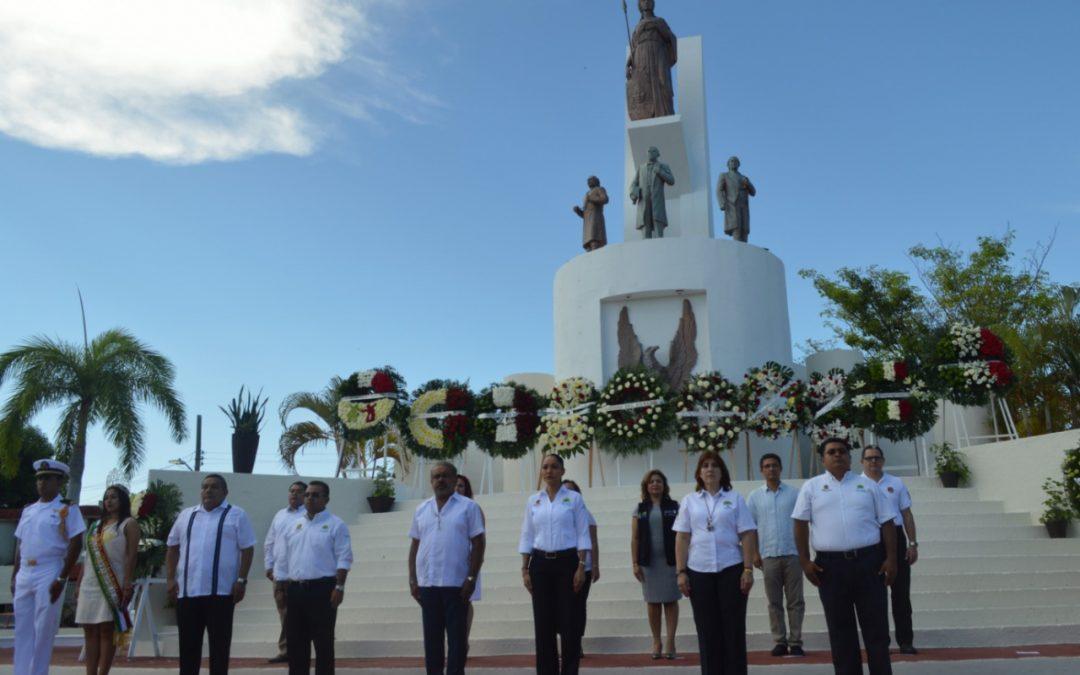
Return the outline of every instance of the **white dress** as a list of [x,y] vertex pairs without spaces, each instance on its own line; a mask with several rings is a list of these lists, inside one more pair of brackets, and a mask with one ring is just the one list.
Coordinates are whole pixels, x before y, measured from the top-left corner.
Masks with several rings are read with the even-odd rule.
[[[98,579],[87,557],[84,561],[84,568],[79,590],[75,620],[76,624],[96,624],[113,622],[114,616],[99,584]],[[122,588],[126,582],[124,575],[124,559],[127,547],[124,529],[126,522],[118,528],[111,524],[102,533],[103,546],[111,566]]]

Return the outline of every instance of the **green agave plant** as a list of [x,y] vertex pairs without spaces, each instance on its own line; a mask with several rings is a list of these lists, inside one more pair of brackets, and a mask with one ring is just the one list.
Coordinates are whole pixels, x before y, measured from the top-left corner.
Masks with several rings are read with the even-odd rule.
[[253,397],[249,390],[245,399],[245,386],[241,386],[238,396],[232,399],[228,407],[218,406],[230,421],[236,433],[259,433],[261,428],[268,399],[262,397],[262,389]]

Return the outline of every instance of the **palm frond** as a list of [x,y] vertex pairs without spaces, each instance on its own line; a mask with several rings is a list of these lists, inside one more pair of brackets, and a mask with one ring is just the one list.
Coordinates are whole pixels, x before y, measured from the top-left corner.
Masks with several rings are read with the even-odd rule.
[[296,423],[285,428],[279,439],[279,452],[282,463],[285,467],[291,470],[295,469],[296,456],[309,446],[319,446],[335,441],[331,432],[310,421]]

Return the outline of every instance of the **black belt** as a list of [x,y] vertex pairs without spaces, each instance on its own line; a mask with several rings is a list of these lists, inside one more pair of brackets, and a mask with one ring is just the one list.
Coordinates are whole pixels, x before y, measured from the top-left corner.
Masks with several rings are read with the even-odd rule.
[[572,557],[577,558],[578,553],[576,548],[569,548],[563,550],[551,552],[538,549],[533,549],[532,554],[532,558],[555,559]]
[[879,553],[880,549],[878,544],[873,544],[862,548],[844,551],[818,551],[817,556],[822,559],[855,559]]
[[332,584],[336,584],[336,577],[326,577],[307,580],[289,580],[287,583],[291,586],[297,586],[303,588]]

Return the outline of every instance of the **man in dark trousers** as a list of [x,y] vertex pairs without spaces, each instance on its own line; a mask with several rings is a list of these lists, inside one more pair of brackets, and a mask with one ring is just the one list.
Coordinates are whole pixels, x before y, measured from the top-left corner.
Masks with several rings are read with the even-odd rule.
[[315,675],[328,675],[334,672],[334,634],[337,610],[343,600],[346,580],[353,558],[348,528],[340,518],[326,510],[330,498],[328,485],[323,481],[309,481],[304,494],[305,514],[290,521],[275,545],[283,547],[284,562],[275,567],[276,578],[287,579],[286,636],[290,675],[309,675],[311,650],[313,644],[316,658]]
[[180,675],[195,675],[200,671],[204,631],[209,641],[209,663],[211,675],[223,675],[228,672],[234,608],[245,596],[247,576],[252,562],[256,537],[248,516],[243,509],[226,501],[228,490],[225,479],[217,474],[207,474],[201,484],[200,505],[182,510],[168,535],[166,561],[168,595],[176,601],[179,644]]
[[[431,468],[430,481],[434,496],[422,502],[415,512],[409,534],[411,541],[408,562],[410,594],[422,607],[422,616],[426,672],[431,675],[463,675],[465,662],[466,622],[468,602],[475,588],[485,549],[485,529],[480,508],[474,501],[456,493],[457,471],[453,464],[441,460]],[[446,641],[449,648],[443,653]]]
[[918,561],[918,547],[914,517],[911,511],[912,501],[909,490],[901,479],[884,471],[885,457],[882,448],[870,444],[862,449],[863,475],[875,482],[898,514],[894,521],[897,540],[897,575],[891,589],[892,613],[897,643],[902,654],[918,654],[917,649],[913,646],[914,636],[910,595],[911,579],[911,567]]
[[[893,520],[897,513],[872,480],[851,473],[850,443],[845,439],[833,437],[825,440],[817,448],[827,471],[806,481],[800,490],[793,512],[795,538],[801,566],[807,579],[818,588],[826,619],[834,670],[837,675],[862,674],[858,627],[862,630],[871,675],[891,675],[886,586],[891,585],[896,574],[896,534]],[[812,561],[809,553],[811,537],[816,556]]]

